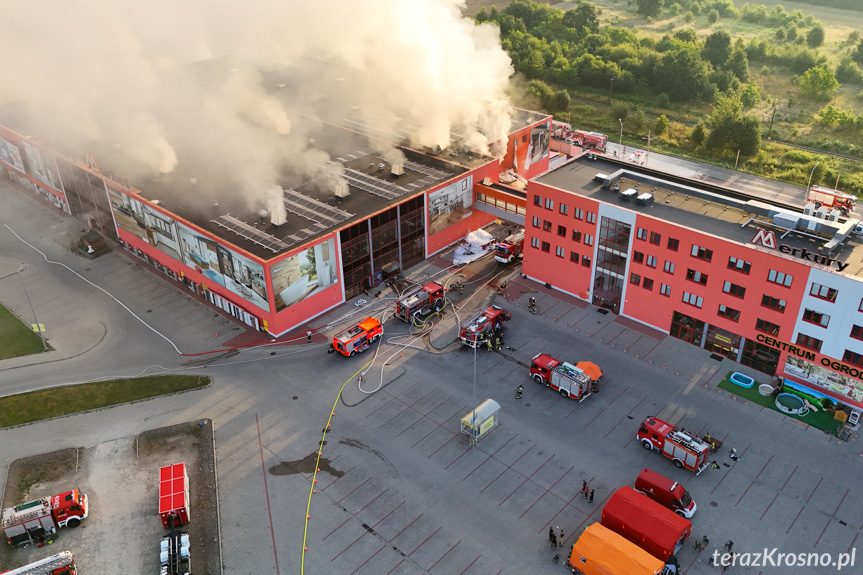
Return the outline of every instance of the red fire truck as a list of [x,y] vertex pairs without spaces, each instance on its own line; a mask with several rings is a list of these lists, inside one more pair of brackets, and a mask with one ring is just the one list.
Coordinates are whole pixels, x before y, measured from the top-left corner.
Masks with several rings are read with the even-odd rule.
[[19,546],[26,546],[35,543],[53,542],[53,536],[58,528],[65,527],[76,528],[88,515],[88,500],[87,495],[80,494],[79,490],[75,489],[71,491],[3,509],[2,514],[2,525],[8,543]]
[[354,356],[356,353],[365,351],[373,343],[378,339],[383,332],[383,328],[378,320],[372,317],[368,317],[357,324],[339,333],[334,336],[331,351],[337,351],[345,356]]
[[835,190],[815,185],[810,187],[807,196],[807,203],[814,203],[817,208],[823,206],[840,209],[845,216],[854,210],[856,198],[854,196]]
[[411,323],[415,320],[423,320],[433,312],[439,312],[445,305],[445,294],[444,287],[436,282],[430,282],[422,286],[418,286],[405,293],[397,300],[394,314],[396,318]]
[[522,257],[524,243],[525,233],[523,229],[512,234],[495,246],[495,258],[498,262],[510,264],[514,259]]
[[572,134],[572,139],[574,143],[586,149],[593,149],[601,152],[605,152],[607,145],[608,137],[604,134],[579,130],[575,130]]
[[602,374],[598,367],[591,363],[594,369],[585,369],[567,362],[562,362],[544,353],[539,353],[532,358],[530,369],[531,376],[537,383],[545,385],[558,392],[565,398],[569,397],[580,401],[584,399],[594,391]]
[[74,561],[73,554],[69,551],[65,551],[49,557],[9,571],[1,572],[5,575],[77,575],[77,570]]
[[636,438],[646,450],[659,450],[663,455],[672,460],[675,466],[679,468],[685,468],[695,471],[699,474],[708,466],[708,460],[710,453],[710,445],[701,439],[671,425],[655,417],[651,416],[645,419],[638,430]]
[[463,345],[475,348],[479,344],[490,339],[499,334],[503,327],[503,322],[507,321],[511,318],[511,314],[499,306],[493,305],[486,309],[478,312],[460,327],[460,339]]

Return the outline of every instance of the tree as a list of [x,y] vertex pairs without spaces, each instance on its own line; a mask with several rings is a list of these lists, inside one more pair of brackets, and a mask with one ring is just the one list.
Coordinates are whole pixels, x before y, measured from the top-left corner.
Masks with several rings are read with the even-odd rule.
[[719,14],[717,10],[713,9],[708,12],[707,17],[708,23],[713,24],[717,22],[719,18]]
[[711,129],[705,143],[708,148],[737,151],[746,156],[756,154],[761,144],[761,124],[760,119],[751,114],[743,114],[742,105],[737,97],[721,96],[717,101],[712,112],[707,121]]
[[568,10],[564,13],[562,22],[565,27],[580,30],[585,27],[592,32],[599,31],[599,17],[603,11],[595,5],[589,2],[580,2],[576,8]]
[[761,92],[757,85],[751,84],[746,84],[740,93],[740,100],[744,107],[744,108],[749,109],[755,107],[761,100]]
[[821,24],[817,24],[808,31],[806,38],[806,42],[809,47],[814,49],[820,47],[823,43],[825,39],[825,30]]
[[782,28],[777,28],[774,34],[774,38],[778,41],[781,42],[785,40],[786,38],[786,34],[784,29]]
[[818,100],[829,100],[838,90],[839,84],[833,72],[825,66],[818,66],[809,69],[799,78],[799,86],[802,93],[807,97]]
[[665,133],[668,129],[670,125],[670,121],[664,113],[655,119],[652,128],[653,135],[660,136]]
[[686,45],[670,51],[663,53],[658,66],[657,82],[661,85],[661,89],[670,95],[673,100],[682,101],[697,99],[712,100],[716,89],[709,81],[707,62],[701,58],[700,50],[696,46]]
[[719,67],[726,63],[731,55],[732,50],[731,45],[731,34],[726,30],[719,30],[707,36],[702,51],[702,56],[715,67]]
[[863,83],[863,72],[857,64],[849,56],[842,59],[837,67],[835,76],[840,83],[859,84]]
[[854,50],[852,50],[851,55],[854,61],[863,66],[863,40],[860,40],[857,44]]
[[566,111],[570,108],[571,100],[569,93],[565,90],[562,89],[554,93],[552,110],[555,112],[559,112]]
[[732,52],[731,55],[725,64],[725,68],[735,76],[742,82],[748,81],[750,73],[749,72],[749,59],[745,51],[739,48],[735,48]]
[[707,136],[707,132],[703,122],[698,122],[690,134],[689,140],[696,146],[699,146],[703,144]]
[[637,13],[642,16],[650,18],[655,18],[660,14],[666,0],[636,0],[637,8]]
[[489,16],[487,11],[486,10],[485,6],[482,6],[478,12],[475,18],[476,21],[481,23],[489,20]]
[[555,94],[552,88],[544,82],[539,80],[531,80],[528,84],[526,91],[534,96],[538,98],[543,108],[548,109],[552,107]]

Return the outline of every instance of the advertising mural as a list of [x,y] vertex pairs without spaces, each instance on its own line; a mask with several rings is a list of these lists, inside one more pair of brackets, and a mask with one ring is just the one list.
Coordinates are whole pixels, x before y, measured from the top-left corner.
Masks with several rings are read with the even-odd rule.
[[469,175],[464,178],[429,194],[429,235],[433,235],[445,229],[451,225],[468,217],[472,214],[473,176]]
[[530,137],[528,146],[527,159],[525,163],[525,170],[537,162],[548,157],[550,145],[550,133],[547,123],[533,127],[530,133]]
[[832,361],[828,358],[823,358],[821,362],[828,362],[833,369],[841,369],[847,373],[838,373],[830,369],[815,364],[800,358],[789,355],[786,360],[784,371],[786,375],[800,380],[814,386],[825,390],[835,395],[863,405],[863,381],[857,378],[863,377],[863,369],[850,368],[838,361]]
[[30,169],[30,174],[42,183],[56,190],[60,190],[60,180],[53,166],[51,166],[52,160],[50,154],[48,157],[49,164],[47,166],[43,159],[42,151],[25,140],[22,144]]
[[176,261],[181,262],[259,308],[269,311],[263,266],[203,236],[134,198],[109,188],[116,223],[119,228],[145,242],[166,254]]
[[335,250],[335,241],[333,237],[275,264],[271,268],[273,290],[275,294],[275,306],[277,312],[287,308],[324,289],[338,283],[338,273]]
[[0,158],[6,165],[15,169],[22,173],[26,173],[19,148],[15,145],[1,138],[0,139]]

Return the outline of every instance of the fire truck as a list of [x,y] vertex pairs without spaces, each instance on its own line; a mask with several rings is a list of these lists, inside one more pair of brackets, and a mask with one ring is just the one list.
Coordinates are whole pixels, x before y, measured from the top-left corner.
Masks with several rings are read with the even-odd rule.
[[357,324],[335,335],[333,339],[333,343],[330,351],[336,351],[345,356],[354,356],[356,353],[364,351],[382,335],[383,329],[379,321],[372,317],[368,317]]
[[422,286],[418,286],[408,291],[396,301],[395,317],[409,323],[418,320],[422,321],[433,312],[439,312],[445,305],[445,294],[444,287],[436,282],[430,282]]
[[33,543],[41,544],[45,542],[51,543],[58,528],[66,527],[75,528],[88,516],[88,497],[76,489],[64,493],[39,499],[2,510],[2,526],[8,543],[18,546],[27,546]]
[[522,257],[524,243],[525,233],[522,228],[521,230],[510,235],[501,242],[496,245],[495,250],[495,258],[498,262],[510,264],[514,259]]
[[605,152],[607,145],[608,139],[607,135],[599,133],[575,130],[572,137],[574,143],[586,149],[593,149],[601,152]]
[[511,314],[499,306],[493,305],[486,309],[478,312],[460,327],[460,340],[462,344],[474,348],[479,344],[492,338],[500,333],[503,328],[503,322],[511,319]]
[[810,187],[807,196],[807,203],[814,203],[817,209],[823,206],[831,208],[837,208],[846,216],[855,209],[855,204],[856,198],[851,195],[831,189],[815,185]]
[[580,367],[567,362],[562,362],[544,353],[539,353],[532,358],[530,369],[531,376],[537,383],[545,385],[558,392],[565,398],[569,397],[581,401],[597,389],[598,382],[601,377],[601,371],[593,364],[596,369],[590,372]]
[[676,467],[689,469],[695,471],[699,474],[708,466],[708,460],[710,453],[710,446],[707,442],[655,417],[651,416],[645,419],[638,430],[636,438],[646,450],[659,450],[663,455],[672,460]]
[[69,551],[65,551],[49,557],[9,571],[1,572],[5,575],[77,575],[77,570],[74,561],[73,554]]
[[176,532],[162,538],[160,545],[160,575],[189,575],[191,568],[190,545],[190,539],[187,532]]

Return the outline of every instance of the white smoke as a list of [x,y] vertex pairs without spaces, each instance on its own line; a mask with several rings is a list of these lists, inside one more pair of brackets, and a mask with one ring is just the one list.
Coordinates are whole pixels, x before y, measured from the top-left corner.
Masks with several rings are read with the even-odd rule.
[[[508,136],[510,109],[505,93],[512,67],[501,46],[497,29],[462,17],[463,0],[330,0],[324,3],[295,0],[247,0],[243,2],[212,2],[208,0],[31,0],[6,3],[0,23],[0,50],[5,54],[0,103],[24,101],[52,139],[74,144],[78,150],[116,149],[117,170],[135,184],[135,178],[169,172],[186,164],[209,169],[249,197],[252,206],[266,205],[285,169],[326,176],[331,188],[345,185],[329,158],[309,148],[314,126],[297,120],[297,112],[332,120],[358,114],[367,124],[389,133],[410,128],[414,145],[447,148],[455,131],[466,136],[463,143],[486,153]],[[392,161],[400,157],[390,146],[395,141],[375,145]],[[280,92],[275,77],[290,85]]]

